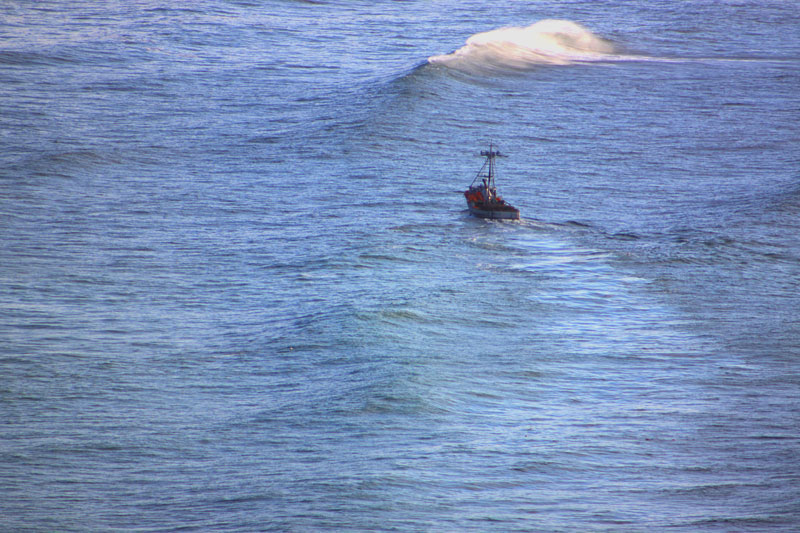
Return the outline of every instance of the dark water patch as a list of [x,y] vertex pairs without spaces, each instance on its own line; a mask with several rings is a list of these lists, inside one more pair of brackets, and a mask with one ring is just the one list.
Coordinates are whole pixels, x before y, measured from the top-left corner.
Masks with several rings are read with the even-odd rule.
[[563,226],[578,228],[591,228],[592,226],[590,223],[586,222],[578,221],[574,220],[570,220],[562,224],[565,225]]
[[711,518],[698,520],[679,525],[675,525],[674,527],[700,528],[704,530],[719,531],[727,531],[740,529],[747,530],[770,529],[777,528],[790,530],[795,524],[793,513],[783,515],[776,515],[764,517],[760,516],[727,517]]
[[75,57],[71,57],[66,55],[52,54],[41,52],[23,51],[5,50],[0,52],[0,64],[12,66],[58,66],[64,64],[71,64],[78,63]]
[[[279,136],[261,136],[259,137],[253,137],[247,141],[251,143],[262,144],[278,144],[284,140]],[[283,160],[273,161],[276,162],[280,162]]]
[[638,235],[633,233],[619,232],[611,235],[611,238],[619,240],[632,241],[636,241],[642,238]]

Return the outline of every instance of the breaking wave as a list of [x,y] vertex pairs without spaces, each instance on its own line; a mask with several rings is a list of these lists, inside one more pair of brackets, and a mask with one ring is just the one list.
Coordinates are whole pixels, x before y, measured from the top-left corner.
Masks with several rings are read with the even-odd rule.
[[526,70],[542,65],[566,65],[575,63],[605,61],[620,59],[612,42],[596,35],[581,25],[568,20],[545,19],[526,27],[505,27],[473,35],[467,40],[466,45],[450,54],[429,57],[429,63],[472,72],[479,71],[506,70]]

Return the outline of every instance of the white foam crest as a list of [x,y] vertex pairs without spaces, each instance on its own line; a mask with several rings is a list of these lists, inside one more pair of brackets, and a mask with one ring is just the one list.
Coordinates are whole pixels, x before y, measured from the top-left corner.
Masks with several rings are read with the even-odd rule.
[[450,54],[429,57],[430,63],[468,71],[502,69],[529,69],[541,65],[564,65],[579,62],[604,61],[615,58],[615,48],[611,42],[596,35],[581,25],[568,20],[545,19],[526,27],[506,27],[476,34],[470,37],[463,47]]

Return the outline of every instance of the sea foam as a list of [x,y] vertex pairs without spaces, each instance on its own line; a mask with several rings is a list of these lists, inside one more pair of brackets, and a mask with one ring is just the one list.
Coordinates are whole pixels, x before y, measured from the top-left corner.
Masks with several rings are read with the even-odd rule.
[[450,54],[429,57],[429,63],[467,71],[505,70],[514,69],[526,70],[541,65],[564,65],[580,62],[590,62],[610,60],[616,57],[613,43],[596,35],[578,23],[567,20],[544,19],[526,27],[505,27],[472,35],[464,46]]

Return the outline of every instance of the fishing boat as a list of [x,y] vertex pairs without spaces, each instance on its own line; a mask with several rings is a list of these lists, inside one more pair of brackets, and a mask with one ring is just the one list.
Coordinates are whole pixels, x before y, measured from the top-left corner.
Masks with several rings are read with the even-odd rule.
[[497,194],[495,183],[495,158],[503,156],[499,151],[495,151],[491,143],[488,151],[481,151],[480,155],[486,157],[486,160],[470,186],[464,193],[470,214],[478,217],[492,219],[505,219],[516,220],[520,218],[520,211],[506,202]]

